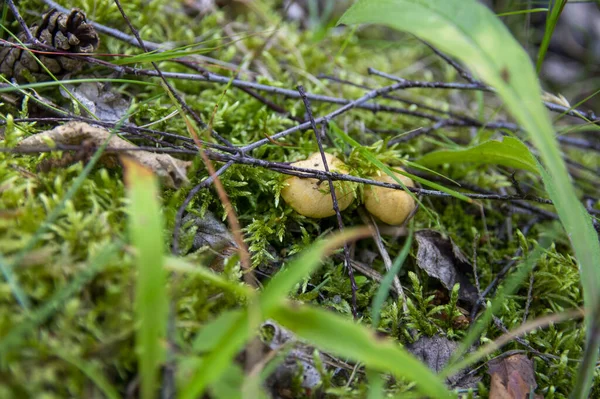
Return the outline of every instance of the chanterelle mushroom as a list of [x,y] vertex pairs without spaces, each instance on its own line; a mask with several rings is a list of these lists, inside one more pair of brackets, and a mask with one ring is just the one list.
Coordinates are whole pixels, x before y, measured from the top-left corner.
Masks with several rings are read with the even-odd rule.
[[[335,215],[333,204],[328,182],[310,178],[301,178],[293,176],[286,179],[287,186],[282,189],[281,194],[284,200],[297,212],[305,216],[313,218],[323,218]],[[340,211],[345,209],[354,201],[354,194],[349,182],[334,182],[335,186],[335,192]],[[319,152],[312,154],[308,159],[296,162],[292,164],[293,166],[323,171],[325,170],[321,156]],[[345,173],[349,172],[347,166],[340,160],[334,156],[326,153],[325,155],[330,172]]]
[[[392,225],[398,225],[402,224],[415,208],[415,200],[406,192],[401,190],[397,190],[376,186],[369,186],[364,188],[364,195],[363,199],[367,211],[385,223]],[[387,183],[398,184],[395,180],[386,174],[383,175],[370,177],[374,180]],[[408,187],[414,187],[413,180],[398,173],[394,173],[396,177],[404,183]]]

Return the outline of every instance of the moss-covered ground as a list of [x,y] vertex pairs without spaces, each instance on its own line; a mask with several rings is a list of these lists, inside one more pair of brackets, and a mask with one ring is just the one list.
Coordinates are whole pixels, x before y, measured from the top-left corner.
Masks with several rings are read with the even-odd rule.
[[[366,73],[369,67],[414,80],[456,81],[456,71],[414,38],[377,30],[356,32],[323,24],[306,29],[283,19],[274,1],[261,1],[233,12],[230,7],[203,15],[187,15],[176,1],[124,1],[125,10],[145,40],[179,46],[198,42],[210,58],[239,65],[249,60],[248,70],[261,71],[260,77],[241,71],[239,77],[292,90],[301,83],[308,92],[352,99],[360,97],[366,90],[318,78],[321,73],[377,88],[390,83]],[[37,327],[23,333],[21,341],[0,354],[0,398],[37,398],[100,397],[96,386],[77,363],[82,359],[98,368],[124,397],[135,383],[137,368],[134,350],[133,285],[135,277],[132,253],[125,248],[104,269]],[[432,228],[449,236],[471,260],[475,247],[480,286],[486,287],[510,260],[521,261],[543,232],[558,232],[558,236],[537,262],[532,275],[533,288],[528,296],[530,278],[522,282],[518,291],[506,299],[497,315],[508,331],[521,326],[527,308],[529,320],[583,305],[578,269],[558,222],[512,212],[508,202],[484,201],[470,204],[454,198],[422,197],[427,212],[420,210],[414,220],[414,229]],[[13,272],[29,303],[26,307],[15,299],[13,287],[4,278],[0,282],[0,338],[28,319],[31,310],[45,306],[52,296],[87,268],[103,246],[119,238],[127,242],[124,185],[120,168],[96,167]],[[250,165],[233,165],[220,178],[243,227],[257,277],[263,282],[315,239],[338,228],[335,217],[317,220],[300,216],[280,198],[284,177],[274,171]],[[34,236],[51,212],[61,201],[84,167],[83,163],[55,167],[40,173],[37,166],[58,154],[23,155],[0,152],[0,260],[8,265]],[[211,126],[235,145],[247,144],[295,125],[290,117],[305,118],[302,101],[267,93],[265,97],[290,113],[282,116],[240,90],[211,83],[171,80],[188,105],[208,121],[219,103]],[[438,298],[443,289],[416,266],[414,245],[399,277],[410,301],[408,314],[391,296],[383,305],[378,329],[402,343],[412,343],[409,327],[421,335],[443,335],[457,341],[464,337],[470,322],[456,323],[461,314],[447,301]],[[459,128],[440,129],[434,134],[389,147],[385,144],[395,133],[375,133],[392,129],[397,135],[430,123],[420,118],[392,113],[353,110],[336,119],[337,125],[388,164],[398,166],[425,153],[446,146],[481,142],[496,133],[485,129]],[[580,321],[566,321],[532,332],[524,337],[532,349],[555,357],[544,359],[533,354],[539,393],[548,398],[567,398],[583,351],[584,333]],[[169,279],[176,344],[182,355],[202,326],[224,310],[240,306],[240,299],[197,278],[174,274]],[[130,121],[141,126],[165,118],[151,127],[189,137],[183,118],[169,115],[177,109],[160,85],[111,84],[109,90],[119,93],[135,105]],[[341,257],[333,256],[293,294],[295,298],[351,317],[351,285]],[[414,88],[405,97],[436,107],[462,110],[485,120],[504,116],[498,102],[490,95]],[[22,138],[56,126],[39,122],[13,122],[39,112],[31,101],[4,102],[0,109],[3,122],[0,146],[10,148]],[[463,164],[436,169],[445,176],[495,192],[512,192],[511,169]],[[312,129],[255,150],[252,156],[270,161],[287,162],[303,159],[318,149]],[[188,187],[162,190],[165,245],[171,245],[176,212],[190,189],[208,176],[203,164],[197,159]],[[125,27],[112,0],[61,2],[85,10],[89,19],[108,26]],[[327,150],[345,161],[356,176],[368,176],[375,167],[336,138],[325,140]],[[213,189],[202,189],[185,210],[201,218],[208,211],[225,221],[223,204]],[[370,306],[380,283],[357,273],[359,323],[371,325]],[[210,263],[215,254],[205,248],[189,253],[197,229],[185,223],[180,239],[181,252],[192,262]],[[345,388],[334,378],[329,388],[331,397],[364,397],[366,389],[362,375]],[[138,54],[141,50],[103,34],[99,53]],[[544,196],[538,177],[519,170],[515,176],[528,191]],[[40,1],[24,0],[17,5],[28,21],[36,21],[35,13],[46,8]],[[53,86],[40,89],[39,94],[68,109],[72,104]],[[359,215],[360,200],[342,213],[345,227],[364,223]],[[385,247],[393,259],[399,252],[405,237],[384,236]],[[598,158],[572,151],[568,154],[591,169],[600,166]],[[226,264],[222,272],[228,279],[240,280],[241,268],[236,262]],[[371,239],[357,242],[354,253],[377,253]],[[339,105],[312,102],[315,115],[326,115]],[[482,342],[492,341],[504,332],[494,324],[483,333]],[[169,61],[159,62],[162,71],[189,72],[188,68]],[[237,72],[209,62],[202,67],[229,77]],[[486,398],[489,379],[481,368],[484,377],[474,395]],[[514,340],[492,356],[511,350],[531,350]],[[385,274],[381,258],[375,256],[371,267]],[[102,68],[95,68],[95,76],[115,77]],[[596,189],[582,184],[582,194]],[[7,26],[16,33],[18,24],[11,22]],[[159,83],[155,78],[132,78]]]

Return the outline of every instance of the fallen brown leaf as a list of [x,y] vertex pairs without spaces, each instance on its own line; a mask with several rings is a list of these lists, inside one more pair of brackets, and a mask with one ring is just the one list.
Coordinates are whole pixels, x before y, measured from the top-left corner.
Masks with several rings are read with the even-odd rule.
[[[537,386],[533,365],[533,362],[524,355],[520,354],[517,354],[499,359],[495,359],[489,362],[488,367],[488,372],[491,376],[490,399],[525,399],[529,397],[529,392],[534,391]],[[536,394],[535,399],[542,399],[544,396]]]
[[[436,335],[430,337],[422,336],[414,343],[407,345],[407,350],[419,359],[423,361],[428,367],[438,373],[444,369],[452,355],[458,347],[458,343],[442,336]],[[471,369],[466,368],[447,378],[446,382],[453,388],[467,389],[476,387],[481,378],[470,373]]]
[[[166,154],[158,154],[146,151],[138,151],[136,146],[115,135],[111,137],[111,133],[105,129],[97,127],[81,122],[70,122],[51,130],[36,134],[26,138],[18,143],[17,148],[22,150],[48,148],[51,141],[57,144],[70,145],[80,145],[91,148],[98,147],[108,140],[107,153],[103,154],[100,162],[108,168],[120,165],[118,155],[126,155],[154,172],[165,186],[172,188],[177,188],[188,182],[187,173],[193,162],[178,159]],[[120,154],[110,153],[110,150],[117,150]]]
[[472,266],[460,249],[450,238],[446,238],[440,233],[433,230],[425,229],[415,232],[415,238],[418,244],[417,261],[417,265],[430,276],[440,281],[444,287],[450,291],[456,283],[460,283],[459,295],[459,299],[468,306],[468,311],[476,303],[478,298],[476,289],[469,279],[467,275],[472,273]]

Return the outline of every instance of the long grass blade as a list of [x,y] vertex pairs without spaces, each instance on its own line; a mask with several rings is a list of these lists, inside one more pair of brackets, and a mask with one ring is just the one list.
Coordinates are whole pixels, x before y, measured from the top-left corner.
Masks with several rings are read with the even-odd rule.
[[163,226],[158,197],[158,182],[152,172],[134,161],[126,157],[122,157],[122,162],[125,168],[125,180],[129,202],[128,210],[129,218],[129,232],[131,241],[136,252],[137,273],[135,303],[136,335],[136,348],[138,359],[139,372],[141,379],[141,397],[145,399],[152,399],[156,394],[158,372],[164,359],[164,342],[166,334],[168,299],[166,271],[164,267],[164,255]]
[[[527,133],[538,150],[547,173],[540,168],[544,183],[568,236],[580,267],[585,306],[589,311],[586,315],[586,328],[588,339],[588,350],[598,354],[597,341],[589,340],[593,333],[593,320],[598,318],[596,305],[600,300],[600,268],[596,265],[600,255],[600,247],[597,234],[592,225],[591,219],[577,197],[556,141],[548,113],[541,100],[541,89],[535,71],[528,55],[496,16],[485,6],[475,0],[360,0],[345,13],[340,22],[349,24],[364,23],[379,23],[414,34],[445,52],[458,58],[495,90],[503,100],[507,108]],[[577,382],[584,385],[581,392],[585,397],[591,387],[590,373],[585,373]],[[561,1],[556,8],[557,13],[565,6]]]

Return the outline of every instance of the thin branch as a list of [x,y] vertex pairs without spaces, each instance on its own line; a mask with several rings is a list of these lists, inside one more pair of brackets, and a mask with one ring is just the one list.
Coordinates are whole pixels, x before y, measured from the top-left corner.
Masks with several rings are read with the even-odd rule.
[[[461,84],[459,83],[429,82],[414,82],[415,86],[412,87],[421,87],[445,89],[474,90],[478,90],[490,92],[496,91],[492,88],[476,81],[476,83]],[[564,114],[582,119],[587,121],[591,121],[595,123],[600,121],[596,116],[593,111],[583,111],[544,101],[544,105],[551,111]],[[399,77],[379,71],[373,68],[369,68],[368,73],[385,78],[390,80],[399,82],[405,80]]]
[[[389,273],[392,268],[393,264],[388,252],[385,247],[377,224],[372,215],[368,214],[362,207],[359,210],[359,214],[364,223],[372,228],[372,237],[380,254],[386,270]],[[392,287],[398,294],[398,298],[401,300],[404,312],[408,315],[408,308],[406,302],[406,297],[399,279],[396,274],[393,279]]]
[[40,42],[35,37],[20,14],[16,6],[15,5],[13,0],[5,0],[13,14],[13,15],[18,22],[26,36],[27,40],[32,44],[37,44]]
[[[319,131],[313,115],[310,103],[307,97],[303,86],[299,85],[297,88],[302,99],[309,119],[309,122],[314,132],[325,171],[329,173],[329,165],[328,165]],[[352,304],[352,312],[355,319],[358,319],[357,302],[356,296],[357,288],[356,282],[354,276],[353,269],[350,264],[350,255],[347,243],[344,241],[344,254],[345,260],[344,264],[347,270],[351,284]],[[336,216],[339,230],[343,231],[344,227],[333,180],[329,177],[327,179],[332,199],[333,206]],[[325,127],[326,123],[323,126]]]
[[472,76],[470,72],[469,72],[458,63],[448,56],[434,47],[426,41],[422,41],[425,45],[429,47],[435,54],[441,58],[458,72],[460,76],[466,80],[471,83],[483,85],[483,83],[479,81]]
[[[165,76],[159,68],[156,62],[151,61],[151,64],[167,89],[178,102],[181,106],[194,120],[201,127],[206,129],[207,125],[202,120],[187,104],[179,95],[167,80]],[[133,25],[121,6],[120,0],[114,0],[122,16],[135,37],[141,48],[146,52],[149,52],[144,42],[141,38],[137,29]],[[212,130],[212,135],[223,143],[228,146],[233,147],[231,143],[216,132]]]
[[[376,186],[398,190],[405,190],[401,185],[390,183],[350,175],[298,167],[284,163],[275,162],[258,159],[247,156],[243,158],[235,155],[214,152],[206,150],[207,156],[212,160],[223,162],[232,161],[237,164],[254,165],[284,174],[304,178],[311,178],[320,180],[347,181],[356,183]],[[515,202],[522,206],[521,201],[528,201],[551,205],[552,201],[544,198],[527,195],[523,197],[516,195],[507,195],[489,192],[485,193],[458,192],[459,194],[472,199],[483,200],[493,200]],[[144,151],[158,153],[197,155],[199,151],[179,148],[161,148],[140,146],[136,148],[106,148],[105,153],[114,153],[136,151]],[[0,148],[0,152],[7,152],[29,154],[58,151],[73,151],[82,149],[82,146],[57,144],[55,148],[41,147],[37,148],[17,149]],[[418,195],[447,198],[455,198],[452,194],[446,192],[415,187],[407,187],[408,190]],[[555,218],[554,214],[544,214],[548,218]]]

